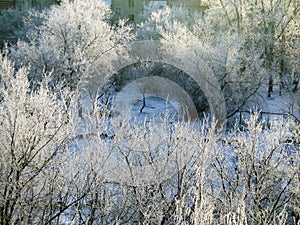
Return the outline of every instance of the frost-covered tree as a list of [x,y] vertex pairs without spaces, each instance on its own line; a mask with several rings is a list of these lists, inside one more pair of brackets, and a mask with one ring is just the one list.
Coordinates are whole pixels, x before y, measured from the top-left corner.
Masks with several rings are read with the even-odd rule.
[[41,18],[34,12],[39,10],[35,9],[37,8],[24,10],[9,8],[11,9],[0,9],[0,20],[2,24],[0,28],[0,45],[1,49],[4,48],[7,43],[10,45],[17,44],[15,43],[19,40],[26,40],[26,34],[33,26],[37,26],[41,24]]
[[162,8],[155,8],[151,5],[145,6],[144,11],[140,15],[144,21],[140,24],[137,25],[137,34],[139,38],[148,39],[157,39],[161,38],[160,31],[162,27],[170,32],[170,29],[176,29],[176,25],[173,27],[169,24],[176,21],[183,23],[188,26],[192,26],[196,20],[202,17],[202,13],[195,13],[191,15],[188,10],[184,9],[180,7],[170,7],[166,6]]
[[[22,22],[22,17],[27,13],[18,11],[18,10],[9,9],[7,10],[0,10],[0,17],[1,23],[6,25],[2,25],[0,28],[0,45],[1,49],[4,45],[5,40],[6,41],[11,42],[15,41],[16,37],[15,33],[17,30],[19,34],[22,33],[22,27],[24,26]],[[19,36],[25,36],[23,35],[25,34],[21,35]]]
[[[74,93],[60,87],[62,86],[49,87],[48,82],[50,75],[46,76],[39,84],[37,89],[32,90],[28,79],[29,69],[25,67],[15,69],[14,64],[5,57],[0,57],[0,73],[1,77],[0,96],[0,171],[0,224],[50,224],[55,223],[60,224],[75,218],[80,222],[81,209],[87,210],[89,204],[98,199],[94,196],[95,190],[98,191],[103,183],[103,174],[108,153],[103,146],[101,138],[91,139],[82,142],[83,137],[90,135],[91,131],[86,127],[93,127],[92,121],[84,126],[78,124],[74,99]],[[86,214],[85,219],[90,218]]]
[[[55,198],[59,198],[59,193],[64,188],[57,185],[53,187],[53,181],[57,179],[61,179],[63,175],[58,169],[61,165],[61,161],[56,160],[62,153],[72,134],[72,126],[68,123],[69,115],[64,101],[66,96],[61,93],[59,98],[49,90],[46,83],[42,83],[39,90],[33,91],[29,90],[28,71],[25,67],[15,71],[12,63],[6,58],[1,58],[1,75],[2,79],[0,91],[2,98],[0,105],[0,128],[1,132],[0,145],[1,152],[0,161],[1,172],[0,220],[0,224],[17,224],[24,223],[28,224],[33,223],[38,217],[41,221],[51,219],[45,217],[56,214],[58,209],[52,209],[56,212],[48,212],[47,206],[55,204],[53,202]],[[45,214],[43,219],[43,209]]]
[[[273,91],[273,86],[277,81],[280,85],[281,91],[284,87],[285,76],[289,77],[297,67],[293,63],[291,56],[299,51],[298,45],[293,40],[292,36],[299,36],[297,28],[293,29],[294,25],[299,23],[297,18],[299,17],[299,1],[291,0],[282,1],[276,0],[260,1],[239,1],[235,0],[231,1],[218,0],[216,1],[206,1],[209,7],[205,15],[206,20],[213,24],[214,30],[218,29],[226,32],[237,33],[242,40],[240,48],[244,51],[248,51],[254,48],[256,52],[263,61],[263,67],[266,69],[265,74],[268,86],[268,96],[270,97]],[[290,42],[294,42],[292,48]]]
[[[254,48],[243,49],[242,45],[243,41],[241,37],[234,33],[233,34],[216,29],[211,22],[205,20],[205,16],[201,15],[194,17],[192,22],[188,22],[181,19],[180,15],[184,13],[181,8],[174,11],[170,8],[166,8],[152,14],[148,21],[145,22],[142,27],[151,34],[150,31],[160,37],[162,55],[166,53],[166,57],[174,58],[181,64],[192,64],[191,68],[196,68],[192,73],[197,74],[209,83],[211,78],[211,81],[216,78],[224,95],[228,111],[228,117],[232,116],[235,112],[245,105],[249,98],[255,94],[262,82],[262,77],[264,70],[262,66],[263,62]],[[204,73],[211,73],[210,76],[205,76]]]
[[[113,63],[117,60],[126,58],[126,49],[128,42],[133,38],[130,26],[125,25],[125,21],[119,21],[117,26],[111,26],[111,10],[101,1],[88,1],[77,0],[73,1],[64,1],[59,5],[54,6],[40,14],[43,24],[33,29],[27,34],[29,42],[19,41],[16,46],[10,49],[11,51],[10,57],[15,61],[16,66],[25,65],[30,65],[30,74],[32,82],[41,80],[40,76],[44,71],[51,72],[53,76],[53,82],[57,82],[66,81],[65,84],[75,90],[77,86],[84,87],[90,85],[99,85],[106,76],[114,71]],[[97,81],[92,79],[96,77]]]
[[297,18],[299,10],[298,2],[290,1],[251,2],[235,1],[209,1],[204,13],[190,19],[182,20],[183,10],[167,8],[153,13],[148,20],[141,27],[141,33],[150,36],[161,39],[162,47],[162,53],[178,58],[183,64],[192,63],[199,67],[199,76],[203,75],[202,69],[205,63],[213,72],[212,76],[217,77],[227,104],[229,117],[244,106],[257,92],[266,86],[268,91],[268,96],[271,96],[273,85],[277,82],[283,91],[284,86],[289,90],[297,90],[299,77],[298,68],[298,40]]

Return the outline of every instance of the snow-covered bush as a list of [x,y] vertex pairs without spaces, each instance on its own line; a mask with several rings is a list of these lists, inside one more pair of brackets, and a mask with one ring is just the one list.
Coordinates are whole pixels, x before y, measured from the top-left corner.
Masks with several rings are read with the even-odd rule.
[[299,125],[286,120],[266,131],[255,113],[242,129],[234,128],[229,134],[216,134],[214,125],[203,124],[199,126],[192,124],[179,122],[170,124],[167,117],[152,123],[134,123],[131,118],[116,117],[112,118],[102,115],[89,116],[77,121],[76,112],[76,102],[72,101],[74,95],[65,90],[49,88],[46,77],[37,90],[31,90],[27,68],[14,69],[13,64],[5,57],[1,57],[0,71],[2,79],[0,90],[2,98],[0,105],[0,168],[0,218],[3,223],[26,224],[66,223],[73,224],[206,224],[282,224],[299,222],[299,156]]
[[66,175],[59,169],[63,163],[62,156],[65,147],[72,135],[72,126],[69,122],[69,114],[65,102],[67,94],[58,93],[60,98],[49,89],[46,81],[40,84],[40,89],[32,92],[29,88],[30,84],[28,80],[28,69],[24,67],[16,71],[13,67],[14,65],[6,58],[1,58],[0,73],[2,80],[0,91],[2,98],[0,105],[0,168],[1,172],[0,179],[0,213],[1,223],[5,224],[33,224],[31,223],[46,221],[60,211],[56,208],[51,212],[50,208],[55,205],[57,207],[59,195],[64,193],[65,184],[59,181]]
[[[103,183],[82,209],[80,204],[77,210],[82,216],[80,223],[93,212],[94,223],[141,224],[276,224],[297,223],[299,216],[298,208],[299,200],[299,127],[290,121],[284,121],[271,129],[265,130],[258,120],[258,114],[253,114],[243,129],[234,128],[230,133],[219,135],[214,133],[214,128],[206,124],[196,128],[187,123],[180,123],[170,124],[166,118],[160,122],[135,124],[131,119],[117,118],[109,119],[103,124],[104,118],[97,119],[95,125],[98,130],[91,137],[101,146],[101,150],[94,147],[93,154],[97,155],[99,150],[107,153],[105,160],[105,173],[102,173]],[[93,157],[89,163],[93,165]],[[99,161],[96,165],[104,165]]]

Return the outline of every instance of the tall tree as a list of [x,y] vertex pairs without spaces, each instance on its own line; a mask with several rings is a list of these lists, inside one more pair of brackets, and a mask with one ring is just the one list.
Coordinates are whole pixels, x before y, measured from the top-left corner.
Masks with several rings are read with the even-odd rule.
[[226,30],[232,32],[236,32],[245,41],[240,48],[247,49],[251,46],[253,46],[264,62],[264,67],[266,70],[266,77],[268,80],[268,96],[271,97],[273,91],[274,79],[279,80],[275,76],[275,74],[279,74],[279,78],[280,86],[283,87],[283,77],[281,76],[284,72],[282,70],[286,70],[282,64],[289,59],[287,51],[299,52],[299,49],[289,49],[287,42],[286,35],[292,35],[288,33],[298,33],[297,29],[290,30],[291,24],[296,22],[299,15],[300,5],[298,0],[286,0],[282,1],[278,0],[270,0],[266,1],[258,0],[253,1],[233,0],[228,1],[220,0],[215,1],[206,1],[210,6],[206,13],[207,19],[213,22],[218,29]]
[[[10,57],[15,61],[16,66],[25,65],[30,65],[30,76],[33,83],[41,79],[40,75],[45,71],[51,72],[53,77],[53,82],[57,83],[62,81],[74,91],[78,86],[83,87],[91,85],[99,85],[107,75],[114,71],[113,63],[121,58],[126,59],[126,50],[128,43],[133,37],[131,31],[133,27],[125,25],[125,21],[119,21],[118,26],[112,26],[110,21],[112,13],[109,7],[105,5],[103,1],[96,1],[90,0],[86,1],[80,0],[71,1],[65,0],[59,6],[54,6],[40,15],[40,17],[43,21],[42,25],[32,30],[28,33],[29,42],[19,41],[16,46],[10,49],[11,51]],[[94,80],[95,76],[97,80]]]
[[[224,28],[218,28],[214,21],[200,15],[194,18],[192,23],[190,20],[181,20],[181,17],[175,16],[185,14],[179,9],[174,9],[167,8],[154,13],[144,25],[146,32],[151,33],[157,37],[160,37],[161,47],[162,54],[166,54],[176,61],[185,65],[193,64],[189,67],[194,69],[190,72],[206,80],[200,86],[205,84],[205,82],[211,83],[214,79],[218,81],[220,88],[224,95],[228,112],[228,116],[232,116],[237,111],[246,104],[250,97],[254,95],[262,83],[262,61],[253,46],[247,50],[242,48],[243,39],[235,33],[229,32]],[[208,98],[213,97],[208,93],[206,93]],[[222,104],[220,102],[215,104]]]

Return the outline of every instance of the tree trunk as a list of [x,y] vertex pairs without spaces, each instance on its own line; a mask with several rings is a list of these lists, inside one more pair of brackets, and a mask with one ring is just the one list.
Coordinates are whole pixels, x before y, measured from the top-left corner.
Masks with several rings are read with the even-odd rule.
[[146,104],[145,100],[146,102],[145,97],[145,95],[143,93],[143,104],[141,110],[140,108],[140,113],[142,113],[144,108],[145,108]]
[[282,93],[282,92],[284,88],[284,81],[285,65],[285,57],[284,59],[285,53],[285,43],[286,39],[284,34],[282,35],[281,46],[281,51],[280,64],[279,79],[280,85],[279,94],[281,97]]
[[282,92],[284,88],[284,61],[283,57],[280,61],[280,67],[279,76],[279,80],[280,84],[278,85],[280,85],[279,94],[281,97],[282,93]]
[[82,98],[81,94],[82,94],[79,88],[77,92],[77,97],[78,111],[78,117],[82,119],[83,117],[83,107]]
[[268,91],[268,97],[271,98],[273,91],[273,77],[271,73],[269,76]]
[[293,85],[292,92],[295,93],[298,91],[299,87],[300,73],[296,72],[293,72],[292,79],[293,79],[292,83]]

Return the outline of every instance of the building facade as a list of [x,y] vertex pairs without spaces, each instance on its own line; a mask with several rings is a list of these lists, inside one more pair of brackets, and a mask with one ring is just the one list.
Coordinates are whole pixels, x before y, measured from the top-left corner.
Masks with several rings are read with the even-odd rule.
[[23,10],[23,9],[25,10],[29,8],[38,8],[42,9],[43,8],[48,7],[51,5],[56,4],[60,1],[58,0],[0,0],[0,9],[14,8],[16,9]]
[[148,5],[158,6],[162,7],[167,5],[171,7],[181,7],[188,10],[188,11],[192,13],[195,12],[202,12],[205,8],[206,7],[201,4],[201,0],[147,0],[112,0],[111,2],[111,6],[114,13],[113,21],[116,21],[121,18],[126,19],[133,23],[139,23],[143,20],[141,16],[140,15],[143,11],[145,6]]
[[15,6],[15,1],[13,0],[0,0],[0,9],[14,8]]
[[203,5],[201,0],[183,0],[185,1],[179,0],[167,0],[167,2],[168,6],[173,7],[181,7],[190,11],[191,12],[201,12],[206,8]]
[[145,4],[149,4],[149,0],[112,0],[111,2],[111,6],[114,13],[114,17],[113,20],[115,21],[121,18],[128,19],[130,23],[131,22],[134,23],[138,23],[140,22],[140,18],[139,16],[142,11],[143,11],[144,7]]

